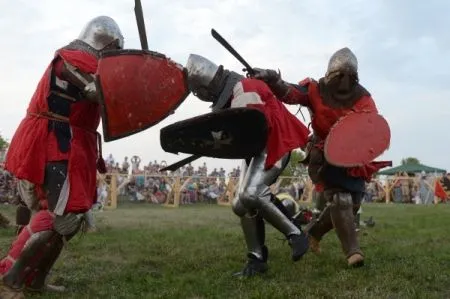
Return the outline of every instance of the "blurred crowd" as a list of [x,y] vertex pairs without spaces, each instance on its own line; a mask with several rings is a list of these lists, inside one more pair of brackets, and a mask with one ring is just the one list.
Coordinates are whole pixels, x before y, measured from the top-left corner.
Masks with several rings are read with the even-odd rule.
[[[144,202],[155,204],[166,203],[174,185],[179,184],[180,204],[207,203],[214,203],[220,200],[224,200],[230,191],[227,187],[230,180],[237,184],[240,173],[240,167],[236,167],[227,173],[223,168],[209,170],[205,162],[197,168],[189,164],[173,172],[160,172],[159,170],[167,165],[166,161],[151,161],[147,164],[143,164],[139,156],[125,157],[120,163],[110,154],[106,160],[107,175],[98,175],[97,203],[95,207],[101,210],[106,203],[110,192],[109,188],[112,177],[115,177],[119,201]],[[435,188],[436,176],[424,173],[413,175],[400,173],[395,177],[389,178],[390,187],[389,191],[389,201],[397,203],[432,204],[435,199]],[[309,199],[311,186],[305,183],[305,178],[299,178],[285,182],[273,192],[277,193],[284,192],[290,194],[294,199],[304,201]],[[0,164],[0,203],[14,203],[16,194],[16,180]],[[364,198],[365,202],[386,202],[386,181],[374,180],[367,184],[367,190]],[[450,186],[450,175],[445,174],[446,184]]]
[[226,186],[228,179],[233,179],[239,177],[240,173],[240,166],[227,173],[222,167],[218,169],[216,168],[209,172],[206,163],[195,168],[190,163],[174,172],[160,172],[159,170],[168,164],[164,161],[150,161],[147,165],[143,165],[140,158],[137,156],[127,157],[120,163],[116,161],[112,155],[109,155],[106,161],[108,172],[103,184],[108,185],[113,174],[116,178],[120,198],[131,201],[144,202],[159,204],[166,202],[167,197],[172,190],[176,178],[181,178],[179,182],[181,189],[180,204],[190,204],[200,202],[206,202],[211,203],[216,202],[219,196],[225,192]]

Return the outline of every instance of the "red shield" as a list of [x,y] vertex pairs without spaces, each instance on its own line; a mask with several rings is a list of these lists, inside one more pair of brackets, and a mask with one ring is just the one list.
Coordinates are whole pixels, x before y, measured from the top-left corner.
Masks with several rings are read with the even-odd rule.
[[325,141],[324,150],[326,160],[332,165],[344,167],[353,167],[362,166],[371,162],[389,148],[391,135],[389,126],[387,122],[382,116],[375,112],[360,112],[358,113],[350,113],[341,119],[334,125]]
[[101,94],[101,108],[103,129],[105,141],[110,141],[126,137],[144,130],[156,124],[174,112],[177,107],[185,100],[189,93],[184,68],[163,55],[155,52],[139,50],[119,50],[105,53],[99,61],[97,73],[97,81]]

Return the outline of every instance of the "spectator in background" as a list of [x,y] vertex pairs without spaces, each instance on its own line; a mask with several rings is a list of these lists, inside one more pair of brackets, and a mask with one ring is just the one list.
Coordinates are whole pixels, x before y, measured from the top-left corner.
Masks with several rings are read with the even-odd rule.
[[122,163],[122,171],[124,174],[128,174],[129,173],[129,169],[130,165],[128,161],[128,157],[126,156],[125,155],[124,161]]
[[134,174],[138,172],[139,170],[140,163],[141,161],[140,157],[139,157],[135,155],[131,158],[132,170],[132,174]]

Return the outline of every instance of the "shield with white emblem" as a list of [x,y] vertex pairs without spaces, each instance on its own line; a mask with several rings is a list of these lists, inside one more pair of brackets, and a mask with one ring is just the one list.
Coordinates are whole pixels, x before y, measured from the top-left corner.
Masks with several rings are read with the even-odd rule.
[[266,119],[263,113],[258,110],[250,108],[233,108],[215,112],[209,113],[175,123],[161,129],[160,140],[162,148],[167,152],[178,154],[179,153],[185,153],[208,157],[227,159],[244,159],[255,156],[263,151],[266,146],[268,131]]
[[177,107],[185,100],[189,93],[185,71],[183,67],[160,53],[143,50],[115,50],[105,52],[99,61],[96,76],[97,85],[101,93],[100,98],[101,112],[104,136],[105,141],[111,141],[135,134],[153,126],[161,121],[174,112]]

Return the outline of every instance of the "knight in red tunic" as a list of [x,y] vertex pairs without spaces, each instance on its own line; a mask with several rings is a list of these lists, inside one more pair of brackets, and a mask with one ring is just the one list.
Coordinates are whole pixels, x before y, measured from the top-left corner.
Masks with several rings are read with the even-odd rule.
[[305,146],[307,141],[309,130],[293,115],[286,108],[275,96],[268,86],[261,80],[246,78],[234,72],[225,69],[198,55],[190,55],[186,67],[188,74],[188,81],[191,91],[202,100],[213,103],[212,110],[231,109],[241,107],[246,107],[260,110],[265,116],[268,126],[268,141],[264,151],[243,163],[237,195],[232,206],[234,213],[239,216],[247,245],[248,253],[247,252],[248,261],[243,270],[237,275],[250,276],[267,271],[268,250],[265,244],[265,235],[264,220],[269,223],[286,236],[292,249],[292,259],[297,262],[308,250],[308,238],[283,211],[284,206],[276,201],[269,187],[274,183],[287,165],[289,161],[291,151]]
[[[96,184],[97,166],[105,166],[99,152],[99,135],[96,131],[100,121],[98,98],[94,77],[97,67],[97,63],[102,51],[123,48],[123,37],[117,23],[109,17],[101,16],[91,20],[84,28],[78,38],[68,45],[56,51],[55,55],[42,77],[32,98],[24,118],[17,129],[13,138],[6,157],[6,169],[19,179],[18,190],[23,202],[17,213],[18,224],[23,226],[6,257],[0,261],[0,272],[2,276],[1,299],[15,293],[16,298],[23,298],[22,290],[24,286],[31,289],[40,290],[44,288],[47,275],[62,250],[64,241],[71,239],[78,231],[82,222],[83,214],[91,208],[96,196]],[[30,219],[30,209],[34,212]]]
[[334,53],[330,59],[326,75],[317,82],[309,78],[302,81],[298,84],[290,84],[283,81],[279,73],[273,70],[257,69],[255,77],[266,82],[278,98],[286,104],[299,104],[309,108],[311,115],[311,124],[314,134],[311,139],[311,144],[307,158],[309,165],[308,170],[313,183],[323,188],[324,195],[329,204],[324,210],[318,220],[309,230],[311,251],[320,252],[319,242],[325,234],[334,227],[341,244],[349,266],[362,266],[364,262],[364,256],[359,244],[355,229],[354,216],[359,209],[365,186],[365,181],[370,180],[373,174],[381,168],[391,165],[391,161],[373,162],[361,167],[349,168],[337,167],[327,163],[323,151],[323,145],[333,125],[342,117],[353,111],[367,111],[378,112],[370,93],[359,83],[357,58],[349,48],[343,48]]

